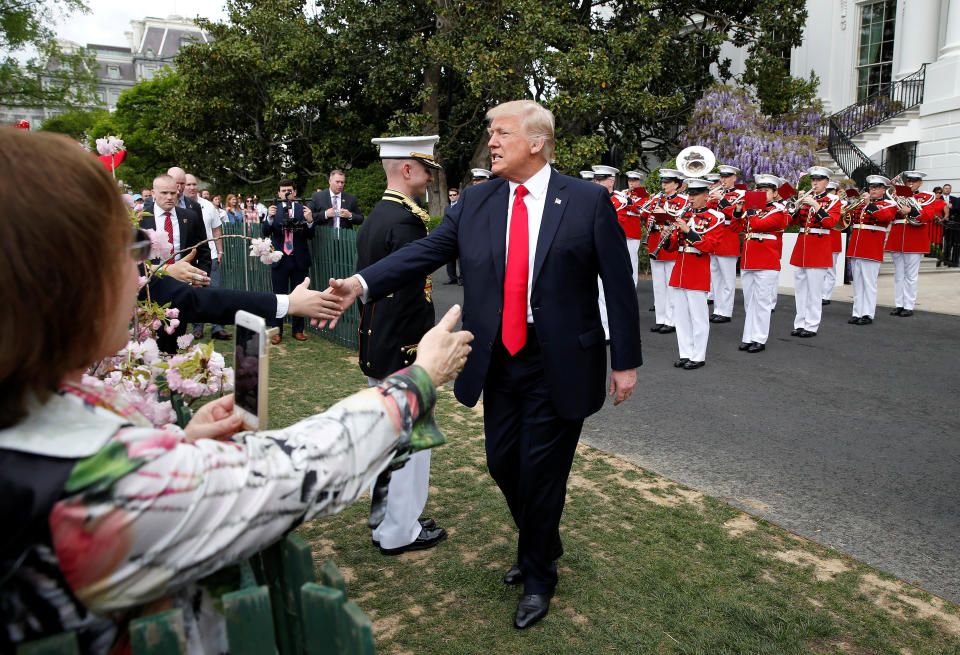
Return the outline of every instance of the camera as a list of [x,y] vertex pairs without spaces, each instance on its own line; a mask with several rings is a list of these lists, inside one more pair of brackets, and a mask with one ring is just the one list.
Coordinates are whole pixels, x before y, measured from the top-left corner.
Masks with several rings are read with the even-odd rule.
[[301,198],[293,197],[292,191],[287,191],[282,198],[274,198],[270,199],[271,203],[278,207],[278,212],[282,212],[283,219],[281,225],[284,229],[291,230],[303,229],[305,226],[305,221],[301,218],[299,220],[292,215],[293,203],[305,204]]

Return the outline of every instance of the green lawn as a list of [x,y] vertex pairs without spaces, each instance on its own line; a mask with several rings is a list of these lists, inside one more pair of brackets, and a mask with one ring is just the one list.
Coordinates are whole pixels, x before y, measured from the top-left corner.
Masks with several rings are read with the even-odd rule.
[[[425,514],[449,530],[450,538],[432,550],[385,558],[372,546],[366,526],[368,504],[363,501],[339,515],[303,525],[298,532],[312,545],[318,566],[332,557],[346,577],[349,594],[372,619],[380,654],[444,653],[673,653],[715,655],[730,653],[883,653],[887,654],[960,653],[960,612],[956,606],[903,583],[872,568],[600,451],[582,445],[573,466],[561,531],[565,552],[560,561],[560,583],[547,619],[522,633],[511,626],[520,590],[500,582],[515,555],[515,530],[501,495],[485,469],[481,412],[461,407],[444,388],[436,414],[449,442],[433,452],[430,496]],[[282,425],[330,406],[334,401],[366,385],[353,354],[312,334],[305,344],[286,339],[271,351],[271,424]]]

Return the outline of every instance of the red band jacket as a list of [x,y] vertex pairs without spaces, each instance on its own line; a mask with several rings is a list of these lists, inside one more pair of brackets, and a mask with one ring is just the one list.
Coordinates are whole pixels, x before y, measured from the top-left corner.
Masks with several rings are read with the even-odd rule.
[[[686,195],[676,194],[674,196],[668,197],[661,195],[655,196],[641,215],[641,219],[648,225],[648,237],[647,244],[648,252],[653,252],[659,245],[663,236],[661,229],[674,221],[672,217],[666,215],[667,209],[674,214],[678,214],[689,204]],[[671,252],[664,248],[658,253],[657,261],[676,261],[676,252]]]
[[782,250],[782,234],[790,219],[782,202],[770,202],[764,210],[748,210],[739,216],[734,215],[732,228],[744,234],[740,266],[741,270],[780,270]]
[[915,226],[908,224],[903,216],[899,215],[895,218],[886,242],[885,251],[893,252],[928,253],[930,248],[929,233],[929,223],[942,214],[945,204],[944,200],[938,200],[930,194],[923,192],[918,192],[913,196],[921,206],[921,211],[918,216],[914,216],[924,225]]
[[852,216],[850,241],[847,256],[878,261],[882,261],[883,257],[884,242],[887,235],[887,226],[898,217],[898,204],[886,198],[869,202],[865,207],[854,211]]
[[838,196],[829,192],[812,196],[820,202],[820,209],[814,209],[805,204],[801,205],[791,223],[800,225],[801,229],[792,253],[790,262],[792,266],[808,268],[833,268],[832,246],[830,232],[840,219],[840,204]]
[[714,252],[722,237],[719,228],[723,226],[724,216],[719,211],[705,207],[698,209],[689,209],[681,216],[692,229],[687,234],[676,228],[663,250],[677,253],[677,261],[673,269],[669,285],[676,288],[709,292],[711,279],[710,270],[710,254]]
[[716,209],[724,215],[724,225],[718,227],[721,238],[717,250],[713,254],[717,256],[730,256],[735,257],[740,254],[740,246],[739,233],[731,227],[735,205],[743,199],[745,191],[737,189],[724,190],[724,196],[718,200],[710,199],[707,206],[712,209]]
[[630,239],[642,239],[643,220],[635,212],[634,199],[626,193],[621,191],[614,191],[610,196],[611,201],[617,214],[618,221],[623,229],[626,237]]

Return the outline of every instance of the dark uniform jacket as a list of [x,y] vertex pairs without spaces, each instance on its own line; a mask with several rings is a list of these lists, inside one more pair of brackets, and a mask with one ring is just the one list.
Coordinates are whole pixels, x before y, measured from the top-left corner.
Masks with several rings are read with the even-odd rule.
[[[180,239],[181,248],[186,248],[208,239],[200,205],[188,198],[184,198],[188,207],[176,207],[175,211],[179,221]],[[144,214],[140,221],[140,227],[144,229],[163,229],[163,219],[161,218],[158,225],[157,217],[152,214],[163,212],[156,212],[152,198],[148,198],[144,204],[143,210]],[[208,274],[211,272],[211,255],[209,247],[205,244],[197,249],[197,254],[190,263]]]
[[[428,295],[427,277],[421,274],[392,294],[373,302],[360,305],[359,363],[362,371],[370,377],[380,379],[414,362],[415,353],[410,353],[409,347],[416,345],[426,331],[433,327],[435,320],[433,304]],[[427,235],[427,229],[423,219],[412,211],[413,203],[401,194],[388,190],[383,199],[375,206],[358,231],[357,240],[357,266],[359,270],[376,262],[405,245]],[[395,199],[405,200],[409,205],[402,204]]]

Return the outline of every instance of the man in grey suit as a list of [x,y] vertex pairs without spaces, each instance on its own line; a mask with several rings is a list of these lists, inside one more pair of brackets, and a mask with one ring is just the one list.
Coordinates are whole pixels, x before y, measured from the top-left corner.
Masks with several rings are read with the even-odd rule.
[[346,228],[351,229],[362,224],[364,218],[360,210],[355,196],[343,191],[345,184],[345,174],[341,171],[335,168],[329,175],[329,189],[314,193],[308,205],[319,225],[337,228]]

